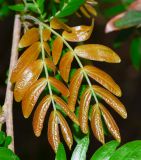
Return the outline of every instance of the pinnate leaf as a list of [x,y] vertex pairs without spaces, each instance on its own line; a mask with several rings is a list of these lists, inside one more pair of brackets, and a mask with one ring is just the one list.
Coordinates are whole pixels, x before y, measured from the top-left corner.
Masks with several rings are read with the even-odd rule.
[[37,80],[40,75],[43,68],[43,64],[42,60],[39,60],[35,61],[28,66],[23,72],[21,76],[17,81],[14,89],[14,96],[16,101],[19,102],[21,101],[25,93],[32,84]]
[[94,23],[92,20],[92,25],[90,26],[83,26],[85,25],[73,27],[71,28],[71,32],[64,31],[62,35],[64,38],[65,39],[68,41],[73,42],[80,42],[85,41],[89,39],[93,30]]
[[105,72],[93,66],[87,65],[89,66],[85,66],[84,69],[88,75],[89,76],[95,80],[102,85],[111,92],[117,96],[121,96],[121,92],[120,88],[114,81],[110,75],[109,75]]
[[42,128],[43,130],[43,125],[45,118],[47,112],[51,103],[51,98],[48,94],[48,96],[45,96],[39,104],[36,110],[35,111],[33,119],[33,129],[36,136],[39,137],[41,134]]
[[120,61],[121,61],[119,56],[111,49],[105,46],[98,44],[87,44],[83,45],[80,45],[76,47],[75,46],[74,52],[80,57],[91,60],[100,61],[111,63],[120,63]]
[[113,136],[116,140],[120,142],[121,140],[119,129],[115,121],[108,110],[101,104],[99,106],[101,110],[102,114],[103,117],[109,131]]
[[113,95],[108,91],[105,89],[99,86],[95,85],[94,84],[93,88],[96,94],[98,95],[108,104],[122,117],[125,119],[126,117],[127,119],[127,113],[125,108],[123,104]]
[[69,148],[70,150],[71,148],[73,143],[73,139],[71,131],[69,126],[67,122],[60,112],[56,111],[58,119],[59,119],[59,122],[61,129],[62,134],[65,141]]
[[26,32],[22,37],[19,43],[19,46],[20,48],[27,47],[33,44],[33,43],[38,41],[39,39],[39,32],[38,28],[32,28],[26,31]]
[[69,91],[67,87],[60,81],[53,77],[49,77],[48,79],[52,86],[53,85],[60,93],[61,91],[62,95],[66,96],[67,98],[69,95]]
[[22,105],[22,109],[24,117],[27,118],[29,117],[39,97],[42,92],[46,86],[47,84],[47,79],[45,78],[41,78],[35,82],[27,91],[25,94],[24,98],[23,96]]
[[50,23],[50,27],[54,29],[63,29],[67,31],[67,32],[71,32],[71,28],[67,25],[59,20],[60,19],[54,18],[53,18]]
[[54,40],[52,50],[53,61],[55,65],[57,64],[60,58],[62,52],[63,46],[63,42],[61,38],[59,37],[58,37]]
[[104,133],[102,124],[101,113],[99,107],[99,105],[97,104],[95,104],[92,109],[91,118],[91,126],[93,133],[95,136],[100,142],[104,144],[105,140],[104,139]]
[[12,72],[11,78],[11,82],[13,83],[17,81],[21,76],[21,75],[26,67],[31,63],[38,58],[40,51],[41,51],[40,44],[39,42],[35,42],[34,44],[29,47],[29,48],[25,50],[23,54],[22,54],[18,60],[18,61],[14,68]]
[[57,152],[58,146],[60,142],[59,129],[57,119],[56,112],[54,111],[52,111],[49,118],[48,125],[48,140],[51,146],[55,152]]
[[80,127],[83,133],[87,134],[88,132],[88,114],[91,98],[91,91],[88,87],[88,89],[86,89],[82,96],[80,100],[80,106],[79,115],[79,119]]
[[78,69],[73,76],[71,80],[69,89],[70,93],[70,95],[68,101],[68,107],[73,113],[75,109],[75,105],[76,103],[79,90],[80,87],[83,79],[83,74],[81,70],[82,69]]
[[61,59],[59,66],[60,73],[64,81],[68,82],[69,75],[71,67],[71,63],[72,63],[74,57],[72,52],[70,51],[68,51]]
[[65,113],[72,121],[78,125],[79,125],[78,119],[77,119],[76,115],[72,112],[70,110],[64,100],[61,100],[63,99],[59,97],[54,95],[53,97],[55,101],[62,109]]

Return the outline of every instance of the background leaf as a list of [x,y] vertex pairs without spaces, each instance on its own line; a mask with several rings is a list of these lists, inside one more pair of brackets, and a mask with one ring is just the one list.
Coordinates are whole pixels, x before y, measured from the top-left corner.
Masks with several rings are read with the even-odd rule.
[[62,143],[60,143],[58,147],[58,149],[56,155],[55,160],[67,160],[66,155],[65,149]]
[[115,151],[119,144],[119,142],[118,142],[114,140],[114,141],[109,142],[104,145],[97,150],[93,155],[91,159],[92,160],[109,160],[111,156]]
[[141,11],[137,11],[133,10],[132,11],[128,11],[126,15],[125,13],[125,16],[115,22],[115,26],[119,28],[126,28],[139,25],[140,23],[141,25]]
[[9,8],[10,9],[14,11],[19,11],[20,12],[24,10],[24,4],[17,4],[15,5],[10,5]]
[[5,134],[2,130],[0,133],[0,145],[4,143],[5,139]]
[[86,136],[80,141],[79,142],[74,150],[72,155],[71,160],[86,160],[86,154],[88,149],[89,143],[89,136]]
[[12,151],[4,147],[0,147],[0,160],[20,160]]
[[78,10],[81,5],[86,1],[84,0],[69,0],[68,2],[64,3],[64,4],[61,10],[59,11],[61,12],[57,12],[59,13],[55,16],[58,17],[63,17],[68,16],[72,14],[77,10]]
[[38,3],[39,8],[41,11],[42,13],[44,10],[44,6],[45,0],[37,0],[37,5]]
[[141,140],[136,140],[138,141],[133,141],[126,144],[121,147],[114,153],[110,159],[111,160],[140,160],[141,158]]
[[9,147],[7,146],[11,144],[12,140],[11,136],[7,136],[5,139],[4,147],[8,148],[6,147]]
[[133,39],[131,43],[130,50],[130,54],[133,66],[137,69],[139,70],[141,67],[141,37],[136,37],[138,38]]

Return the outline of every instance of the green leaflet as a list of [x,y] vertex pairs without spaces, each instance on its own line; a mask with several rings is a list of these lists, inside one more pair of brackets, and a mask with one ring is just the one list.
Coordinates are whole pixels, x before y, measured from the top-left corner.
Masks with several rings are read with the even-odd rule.
[[85,136],[81,141],[79,141],[73,152],[71,159],[72,160],[86,160],[86,154],[88,149],[89,143],[89,136]]
[[5,147],[9,148],[7,147],[11,144],[12,140],[11,136],[7,136],[5,139],[4,147]]
[[118,148],[119,142],[115,141],[112,141],[107,143],[98,149],[94,154],[90,160],[141,160],[141,140],[135,140],[137,141],[133,141],[126,144],[122,146],[118,149],[116,150],[117,146]]
[[68,0],[68,2],[64,3],[64,4],[61,9],[61,10],[57,12],[56,17],[59,17],[57,18],[62,17],[68,16],[72,14],[77,10],[78,10],[81,5],[86,1],[84,0]]
[[[10,5],[9,8],[10,9],[14,11],[23,12],[25,9],[25,7],[24,4],[17,4],[15,5]],[[31,11],[35,13],[38,13],[38,11],[35,5],[36,4],[31,3],[27,3],[27,7],[26,5],[27,8],[26,9],[29,11]]]
[[2,145],[4,143],[5,139],[5,133],[2,131],[0,131],[0,145]]
[[115,22],[115,26],[119,28],[126,28],[136,26],[140,24],[141,24],[141,11],[137,11],[133,10],[132,11],[128,11],[126,15],[125,13],[125,16]]
[[44,10],[44,6],[45,0],[37,0],[37,3],[39,8],[41,12],[42,14]]
[[0,147],[0,160],[20,160],[12,151],[4,147]]
[[119,144],[120,143],[114,140],[112,141],[107,143],[101,147],[95,152],[90,160],[109,160],[111,156],[112,156]]
[[134,0],[122,0],[122,3],[126,6],[130,5],[133,1],[134,3]]
[[125,9],[125,7],[121,4],[114,6],[109,8],[104,11],[104,15],[107,17],[111,17],[115,16],[115,15],[120,13],[124,11]]
[[25,4],[20,3],[22,4],[10,5],[9,8],[10,9],[14,11],[19,11],[19,12],[23,11],[25,6],[23,5]]
[[66,155],[65,149],[62,143],[60,143],[58,147],[56,155],[55,160],[67,160]]
[[130,50],[130,54],[133,66],[138,70],[141,68],[141,38],[140,37],[136,37],[138,38],[133,39],[131,43]]
[[109,160],[141,160],[141,140],[135,140],[137,141],[133,141],[126,144],[119,148],[112,156]]

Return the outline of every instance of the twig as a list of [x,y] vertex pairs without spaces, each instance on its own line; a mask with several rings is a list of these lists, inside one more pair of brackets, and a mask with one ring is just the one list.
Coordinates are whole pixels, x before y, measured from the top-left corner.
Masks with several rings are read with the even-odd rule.
[[19,15],[16,15],[15,18],[13,32],[13,37],[11,53],[10,63],[9,72],[7,87],[6,91],[6,95],[5,99],[4,108],[3,106],[6,122],[6,131],[7,135],[11,136],[13,141],[12,142],[9,146],[10,149],[14,151],[14,139],[13,122],[13,108],[12,110],[13,102],[13,96],[12,85],[10,81],[10,79],[13,68],[17,61],[18,55],[18,44],[20,37],[21,27],[21,23],[19,17]]

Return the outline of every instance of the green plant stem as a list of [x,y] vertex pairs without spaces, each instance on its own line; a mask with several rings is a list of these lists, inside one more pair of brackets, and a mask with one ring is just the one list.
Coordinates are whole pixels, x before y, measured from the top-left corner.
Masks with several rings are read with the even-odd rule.
[[32,16],[28,15],[24,16],[24,19],[29,19],[34,21],[38,24],[43,26],[44,27],[48,29],[55,35],[58,37],[60,37],[69,50],[72,51],[77,62],[80,67],[81,68],[87,82],[89,86],[91,91],[96,103],[98,104],[99,103],[93,88],[90,80],[87,74],[84,69],[83,65],[80,60],[76,53],[75,53],[73,49],[65,39],[59,34],[49,26],[46,24],[42,22],[36,18]]
[[43,33],[42,35],[43,30],[43,26],[41,25],[39,25],[40,37],[41,44],[42,56],[43,64],[45,73],[48,83],[49,93],[51,97],[52,103],[54,110],[56,110],[55,103],[53,97],[53,95],[50,83],[48,79],[49,78],[49,74],[47,68],[45,60],[45,53],[43,41],[43,35],[42,37]]

